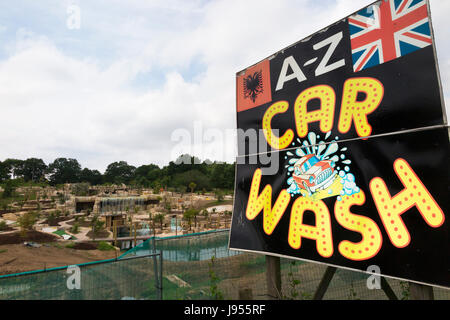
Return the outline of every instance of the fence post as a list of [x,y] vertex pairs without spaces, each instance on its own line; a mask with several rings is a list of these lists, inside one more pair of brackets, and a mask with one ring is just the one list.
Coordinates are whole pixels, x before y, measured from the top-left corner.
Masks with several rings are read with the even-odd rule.
[[137,243],[137,223],[135,222],[133,226],[134,228],[134,247],[136,247]]
[[114,246],[118,247],[117,246],[117,220],[113,220],[113,228],[114,242]]
[[272,256],[266,255],[266,281],[269,298],[274,300],[281,299],[281,279],[280,262],[280,258]]
[[411,300],[434,300],[434,298],[433,287],[431,286],[424,285],[411,282],[409,282],[409,286],[410,290]]
[[160,250],[160,287],[161,301],[163,298],[163,252],[164,251]]

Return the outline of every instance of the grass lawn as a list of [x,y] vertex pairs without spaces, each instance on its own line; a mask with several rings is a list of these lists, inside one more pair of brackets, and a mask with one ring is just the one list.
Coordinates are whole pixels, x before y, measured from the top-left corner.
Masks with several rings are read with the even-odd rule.
[[64,235],[68,235],[72,237],[72,239],[76,240],[76,237],[73,236],[66,233],[66,232],[62,230],[58,230],[52,233],[55,234],[61,237]]

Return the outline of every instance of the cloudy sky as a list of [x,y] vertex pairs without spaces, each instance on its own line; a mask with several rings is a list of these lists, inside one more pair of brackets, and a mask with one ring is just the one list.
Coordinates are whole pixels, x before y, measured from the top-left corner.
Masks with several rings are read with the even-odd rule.
[[[17,0],[0,2],[0,159],[38,157],[48,163],[59,157],[77,158],[82,166],[103,171],[110,162],[124,160],[135,166],[151,163],[165,165],[173,158],[178,142],[173,139],[181,129],[192,133],[195,126],[204,132],[213,129],[222,133],[235,127],[235,73],[251,65],[373,2],[368,0],[172,0]],[[450,1],[430,0],[438,56],[447,108],[450,104],[450,30],[447,19],[450,14]],[[225,139],[209,158],[213,160],[234,161],[234,139]],[[80,9],[80,22],[78,26],[74,9]]]

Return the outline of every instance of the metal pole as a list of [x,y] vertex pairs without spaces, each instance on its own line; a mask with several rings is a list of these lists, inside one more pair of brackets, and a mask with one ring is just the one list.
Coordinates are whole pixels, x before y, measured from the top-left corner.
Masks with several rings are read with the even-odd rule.
[[137,226],[135,222],[134,224],[134,247],[136,247],[137,243]]

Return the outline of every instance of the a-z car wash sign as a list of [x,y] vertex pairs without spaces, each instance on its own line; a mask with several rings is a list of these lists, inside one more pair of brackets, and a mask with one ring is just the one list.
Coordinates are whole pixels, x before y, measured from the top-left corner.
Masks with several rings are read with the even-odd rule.
[[234,249],[305,260],[362,271],[373,265],[379,266],[382,275],[450,288],[449,187],[449,134],[445,119],[433,39],[429,3],[425,0],[384,0],[375,3],[254,65],[237,74],[237,126],[244,132],[255,130],[263,132],[264,145],[271,148],[270,162],[278,162],[276,172],[263,172],[270,164],[261,162],[259,157],[267,154],[251,151],[251,145],[241,148],[237,163],[235,198],[229,247]]

